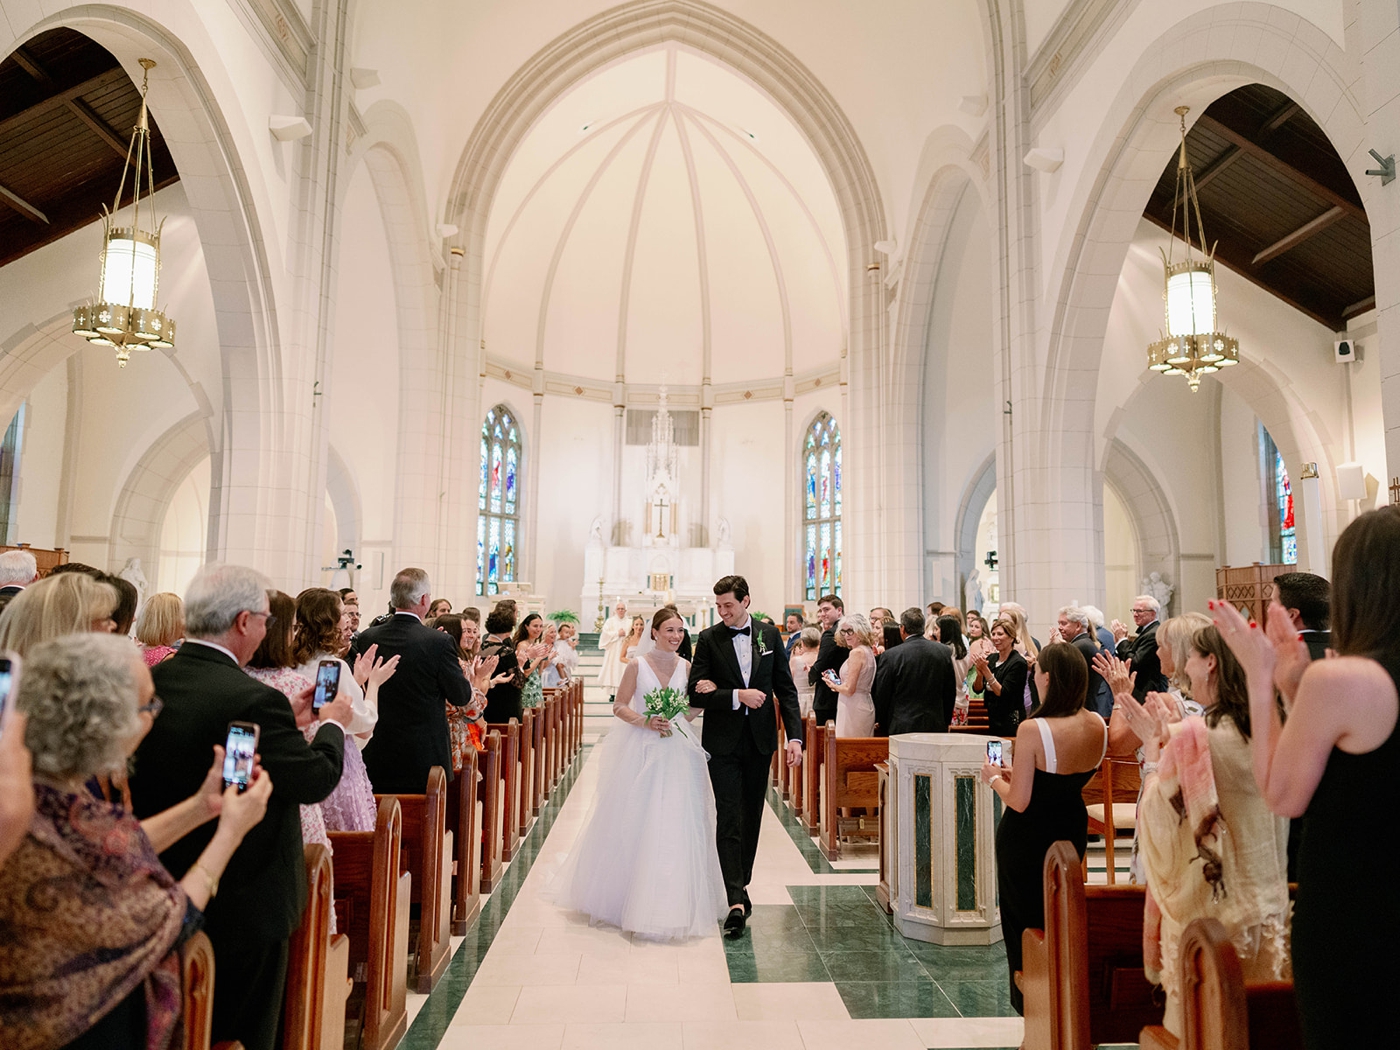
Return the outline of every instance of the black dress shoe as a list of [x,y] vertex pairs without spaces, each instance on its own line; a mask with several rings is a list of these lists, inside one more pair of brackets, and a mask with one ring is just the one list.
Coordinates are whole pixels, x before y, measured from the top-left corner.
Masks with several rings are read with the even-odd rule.
[[742,902],[745,918],[751,916],[753,906],[750,897],[745,889]]
[[742,935],[746,925],[746,917],[741,907],[737,906],[729,912],[724,922],[723,928],[726,936],[732,938],[736,938]]

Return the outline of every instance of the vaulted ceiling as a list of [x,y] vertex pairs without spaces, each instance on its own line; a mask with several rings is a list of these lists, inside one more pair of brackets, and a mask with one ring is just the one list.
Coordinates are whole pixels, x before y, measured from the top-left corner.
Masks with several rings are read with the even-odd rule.
[[[34,37],[0,62],[0,266],[9,263],[100,218],[103,206],[112,206],[141,104],[140,91],[114,57],[92,39],[63,27]],[[178,173],[154,119],[150,122],[156,188],[178,181]],[[133,180],[128,176],[123,205],[130,202]],[[94,240],[94,277],[100,244]]]
[[[1218,261],[1335,331],[1344,330],[1349,318],[1375,306],[1375,293],[1369,224],[1354,182],[1326,135],[1304,111],[1286,95],[1263,85],[1253,83],[1218,98],[1190,127],[1186,137],[1187,155],[1193,170],[1207,237],[1217,244]],[[1152,194],[1144,214],[1155,224],[1170,230],[1177,162],[1174,153]],[[1222,311],[1221,322],[1228,326],[1228,305]]]

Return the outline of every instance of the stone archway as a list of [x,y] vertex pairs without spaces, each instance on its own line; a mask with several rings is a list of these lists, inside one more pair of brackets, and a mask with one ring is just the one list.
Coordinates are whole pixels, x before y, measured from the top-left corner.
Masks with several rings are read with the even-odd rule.
[[[1175,516],[1165,492],[1152,472],[1126,443],[1116,438],[1110,441],[1103,465],[1102,482],[1113,487],[1129,514],[1138,539],[1139,569],[1143,577],[1157,571],[1175,590],[1173,602],[1178,603],[1182,585],[1180,541]],[[1100,535],[1104,532],[1101,512],[1097,524]],[[1103,580],[1098,580],[1096,593],[1103,593]],[[1172,613],[1165,609],[1161,612],[1164,619]]]
[[159,560],[162,531],[165,515],[177,489],[199,462],[210,455],[211,439],[207,418],[203,413],[195,412],[176,423],[152,443],[128,475],[117,497],[110,530],[108,563],[114,570],[121,567],[129,557],[139,557],[153,581]]
[[[474,363],[480,361],[484,241],[496,190],[519,142],[551,103],[592,72],[626,55],[671,41],[703,53],[740,72],[772,98],[802,132],[826,170],[843,216],[848,251],[849,325],[847,347],[850,366],[849,433],[862,436],[851,443],[847,470],[854,481],[846,498],[850,521],[845,530],[847,600],[873,598],[885,570],[879,520],[879,391],[883,327],[878,282],[870,281],[868,267],[878,262],[873,245],[886,237],[885,217],[874,172],[852,126],[826,88],[785,48],[755,27],[721,9],[696,0],[639,0],[605,11],[567,31],[538,52],[501,88],[478,122],[458,164],[448,198],[447,219],[460,227],[453,251],[462,250],[464,262],[453,286],[448,322],[452,329],[449,359]],[[475,536],[475,502],[452,523],[461,547]],[[482,412],[473,389],[461,394],[472,403],[452,406],[454,418],[478,418]],[[453,474],[455,488],[474,493],[472,471],[458,463]]]
[[954,537],[956,542],[955,561],[956,580],[959,590],[954,603],[961,606],[962,591],[973,569],[979,567],[976,546],[976,540],[980,520],[990,498],[997,488],[997,467],[995,451],[973,472],[973,479],[964,492],[957,514]]

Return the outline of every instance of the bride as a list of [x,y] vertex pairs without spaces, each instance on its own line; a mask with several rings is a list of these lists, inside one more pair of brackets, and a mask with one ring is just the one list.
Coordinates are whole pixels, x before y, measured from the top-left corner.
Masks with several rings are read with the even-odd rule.
[[557,881],[556,904],[588,915],[593,923],[608,923],[645,938],[662,940],[718,935],[718,921],[728,913],[727,897],[715,845],[716,807],[700,736],[687,722],[699,713],[692,708],[682,720],[646,715],[646,696],[667,686],[685,697],[689,664],[675,654],[686,629],[675,609],[661,609],[652,620],[651,635],[656,647],[626,665],[612,713],[626,724],[612,728],[600,745],[599,780],[593,811]]

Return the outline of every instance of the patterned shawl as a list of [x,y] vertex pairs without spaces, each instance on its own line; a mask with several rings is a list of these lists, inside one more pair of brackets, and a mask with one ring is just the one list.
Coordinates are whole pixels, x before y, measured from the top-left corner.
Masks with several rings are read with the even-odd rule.
[[180,961],[176,949],[189,904],[186,896],[159,859],[137,820],[125,809],[82,794],[74,795],[36,782],[36,813],[28,836],[0,872],[0,1025],[7,1050],[44,1050],[65,1045],[86,1031],[144,983],[148,1050],[165,1050],[178,1035],[181,1009]]

